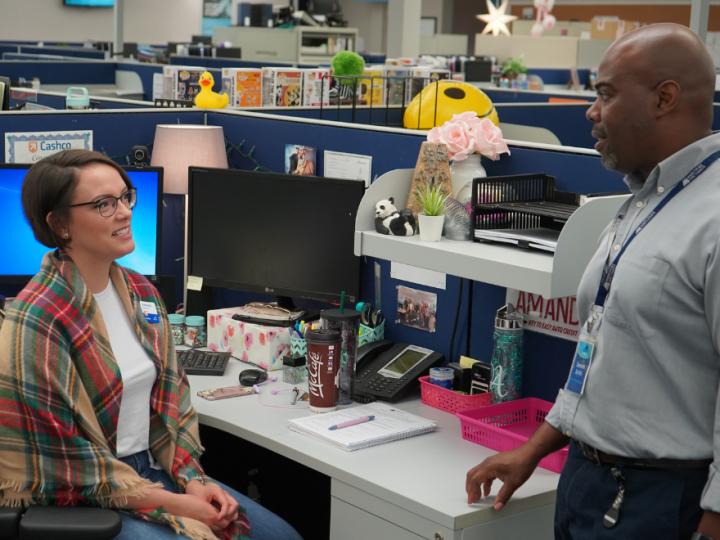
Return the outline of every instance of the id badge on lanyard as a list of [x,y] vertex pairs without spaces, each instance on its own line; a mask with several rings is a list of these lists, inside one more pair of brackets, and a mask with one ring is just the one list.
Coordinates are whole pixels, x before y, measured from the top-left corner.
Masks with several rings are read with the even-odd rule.
[[577,345],[571,366],[570,373],[564,389],[579,395],[583,393],[595,350],[597,338],[602,320],[603,312],[603,308],[597,305],[593,305],[590,316],[580,330]]
[[595,350],[598,334],[602,320],[605,303],[611,288],[617,266],[628,247],[638,235],[660,212],[674,197],[696,179],[712,164],[720,158],[720,149],[709,155],[699,164],[694,167],[679,181],[675,185],[626,239],[619,251],[613,259],[608,261],[604,269],[590,316],[581,329],[579,334],[578,341],[569,376],[564,389],[579,395],[583,393]]

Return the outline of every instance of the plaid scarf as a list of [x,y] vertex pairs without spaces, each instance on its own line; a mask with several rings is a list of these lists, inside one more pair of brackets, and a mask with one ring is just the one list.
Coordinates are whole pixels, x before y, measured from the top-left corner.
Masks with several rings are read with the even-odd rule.
[[[72,260],[60,250],[45,256],[40,271],[9,306],[0,334],[0,506],[85,504],[106,507],[122,508],[130,497],[140,496],[156,485],[139,476],[133,468],[118,459],[115,454],[118,418],[122,395],[122,381],[100,310]],[[149,445],[154,458],[175,481],[182,492],[189,481],[204,474],[198,460],[202,450],[199,439],[197,415],[192,407],[187,379],[178,369],[164,305],[154,287],[142,276],[113,264],[110,276],[142,346],[155,364],[158,375],[152,390]],[[177,533],[197,540],[216,539],[215,534],[203,523],[189,518],[171,515],[161,507],[133,511],[139,518],[168,525]],[[239,519],[220,535],[224,539],[248,538],[249,524],[242,512]],[[146,323],[139,301],[152,302],[158,306],[160,323]]]

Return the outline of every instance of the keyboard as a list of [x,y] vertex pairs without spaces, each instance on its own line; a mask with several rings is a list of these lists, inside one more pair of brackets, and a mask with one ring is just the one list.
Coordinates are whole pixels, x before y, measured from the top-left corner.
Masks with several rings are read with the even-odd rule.
[[230,352],[219,352],[189,349],[185,350],[177,351],[177,358],[185,373],[189,375],[202,375],[223,376],[230,356]]

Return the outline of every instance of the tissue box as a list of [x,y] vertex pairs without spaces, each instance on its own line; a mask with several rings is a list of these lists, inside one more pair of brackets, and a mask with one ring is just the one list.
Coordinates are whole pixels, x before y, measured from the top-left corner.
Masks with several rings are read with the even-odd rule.
[[245,362],[251,363],[269,371],[283,369],[283,358],[290,353],[290,345],[291,331],[289,327],[261,325],[233,319],[232,316],[237,312],[232,308],[207,311],[207,332],[208,348],[215,351],[228,351],[235,357]]

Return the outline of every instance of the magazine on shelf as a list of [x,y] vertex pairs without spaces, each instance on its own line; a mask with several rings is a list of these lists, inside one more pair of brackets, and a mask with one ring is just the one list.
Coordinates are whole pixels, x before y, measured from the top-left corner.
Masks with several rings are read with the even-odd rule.
[[547,228],[530,228],[526,229],[476,229],[474,232],[475,238],[485,241],[489,241],[505,243],[547,251],[553,253],[555,252],[560,231]]
[[[351,451],[410,437],[434,431],[437,427],[434,422],[417,415],[403,411],[386,403],[376,402],[369,404],[347,408],[331,412],[293,419],[289,421],[289,429],[312,436],[331,443],[347,451]],[[331,429],[332,426],[371,416],[373,420],[359,423],[340,429]]]

